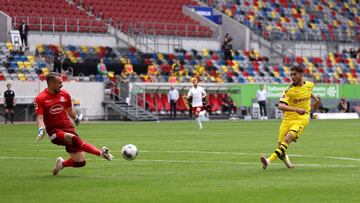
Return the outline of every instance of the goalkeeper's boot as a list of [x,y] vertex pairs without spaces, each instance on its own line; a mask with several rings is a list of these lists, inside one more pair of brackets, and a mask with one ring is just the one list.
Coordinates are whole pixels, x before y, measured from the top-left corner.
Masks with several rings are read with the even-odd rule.
[[104,159],[105,159],[109,161],[111,161],[113,157],[109,152],[109,149],[108,148],[104,146],[103,148],[102,146],[101,155]]
[[62,157],[58,157],[56,160],[56,162],[53,169],[53,175],[56,176],[63,168],[62,164],[64,160]]
[[262,161],[263,169],[265,169],[270,165],[270,161],[269,160],[264,157],[266,156],[261,156],[260,159],[261,163]]

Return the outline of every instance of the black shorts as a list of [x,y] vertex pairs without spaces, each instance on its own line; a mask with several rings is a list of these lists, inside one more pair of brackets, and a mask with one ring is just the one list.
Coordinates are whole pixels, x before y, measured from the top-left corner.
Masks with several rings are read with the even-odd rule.
[[13,103],[7,103],[5,108],[5,104],[4,106],[4,110],[5,109],[13,110],[14,108],[14,107]]

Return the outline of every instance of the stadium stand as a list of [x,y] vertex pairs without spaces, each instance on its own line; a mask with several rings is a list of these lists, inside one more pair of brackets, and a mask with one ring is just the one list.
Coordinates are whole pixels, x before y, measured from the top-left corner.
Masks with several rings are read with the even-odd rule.
[[[213,34],[209,27],[203,26],[198,22],[187,16],[182,11],[184,5],[197,5],[196,1],[188,0],[173,1],[165,0],[153,0],[155,1],[140,0],[135,2],[130,0],[117,1],[113,0],[104,1],[98,0],[84,0],[84,7],[93,9],[95,14],[100,14],[104,20],[117,27],[119,26],[122,31],[126,33],[132,32],[135,34],[145,33],[143,34],[170,35],[186,36],[197,37],[209,37]],[[74,0],[78,3],[81,0]]]
[[109,30],[104,22],[95,18],[91,13],[87,13],[83,8],[77,5],[69,3],[64,0],[55,0],[50,2],[45,0],[30,1],[16,0],[9,1],[7,0],[0,0],[0,9],[12,17],[13,21],[13,25],[16,29],[23,20],[29,25],[29,29],[33,31],[58,32],[66,32],[105,33]]
[[[72,73],[76,76],[80,75],[87,76],[91,76],[92,80],[103,81],[109,79],[116,81],[123,80],[137,82],[171,82],[172,78],[177,82],[190,82],[194,77],[204,82],[215,83],[232,82],[239,83],[289,83],[291,80],[289,76],[289,67],[293,65],[301,65],[305,67],[305,76],[314,81],[320,83],[353,84],[359,84],[360,64],[360,58],[357,59],[346,52],[342,53],[331,53],[325,57],[283,57],[284,65],[273,64],[269,58],[260,55],[258,51],[253,50],[247,51],[233,50],[233,61],[224,61],[222,51],[205,50],[186,50],[180,49],[171,54],[159,53],[142,53],[132,48],[126,49],[106,47],[45,45],[38,45],[36,49],[36,57],[22,55],[17,52],[11,52],[12,48],[11,43],[8,43],[1,48],[11,54],[6,61],[7,73],[32,74],[33,78],[35,73],[38,73],[41,80],[41,74],[46,74],[49,70],[49,66],[45,61],[51,62],[54,53],[61,51],[65,53],[64,67],[62,68],[66,71],[68,67],[72,67]],[[96,65],[101,57],[107,66],[109,73],[107,76],[97,75]],[[131,59],[135,73],[127,75],[122,73],[127,59]],[[148,66],[153,63],[160,75],[148,74]],[[174,65],[179,60],[182,64],[177,69]],[[169,69],[164,69],[165,65]],[[46,60],[37,60],[42,58]]]
[[47,63],[45,61],[30,54],[26,54],[21,51],[15,51],[13,45],[9,42],[5,44],[0,44],[0,55],[2,59],[2,64],[5,66],[0,68],[1,74],[0,79],[7,80],[17,80],[24,81],[42,80],[44,79],[44,75],[48,74],[49,70]]
[[258,34],[262,35],[264,38],[272,40],[281,40],[334,41],[349,42],[356,41],[360,41],[360,27],[358,13],[360,8],[360,4],[350,1],[341,2],[337,1],[320,1],[300,0],[290,1],[282,0],[260,1],[256,0],[234,1],[228,1],[216,0],[212,5],[227,15],[235,19],[251,29]]

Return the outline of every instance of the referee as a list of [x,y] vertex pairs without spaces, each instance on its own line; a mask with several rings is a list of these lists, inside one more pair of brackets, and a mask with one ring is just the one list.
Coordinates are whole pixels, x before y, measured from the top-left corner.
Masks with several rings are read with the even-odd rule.
[[5,118],[5,124],[7,124],[9,111],[11,114],[11,124],[13,124],[14,110],[15,104],[16,106],[15,97],[15,93],[12,89],[11,91],[11,84],[7,84],[7,89],[4,93],[4,100]]

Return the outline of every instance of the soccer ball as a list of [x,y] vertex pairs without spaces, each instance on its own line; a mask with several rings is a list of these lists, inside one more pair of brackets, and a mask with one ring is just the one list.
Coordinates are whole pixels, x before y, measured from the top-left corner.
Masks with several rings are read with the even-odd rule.
[[129,160],[129,161],[133,160],[137,157],[138,153],[137,147],[135,145],[131,144],[126,144],[128,145],[123,146],[121,152],[122,156],[125,160]]

